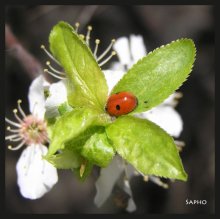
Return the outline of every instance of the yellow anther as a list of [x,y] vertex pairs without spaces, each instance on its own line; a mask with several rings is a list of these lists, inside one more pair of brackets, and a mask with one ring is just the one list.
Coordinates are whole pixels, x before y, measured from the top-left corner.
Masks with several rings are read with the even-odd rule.
[[116,40],[114,39],[113,38],[111,42],[114,43],[115,43]]
[[45,46],[43,45],[42,44],[40,48],[42,49],[45,49]]
[[11,128],[9,125],[7,128],[8,132]]
[[116,51],[112,51],[111,55],[112,53],[112,57],[113,56],[117,54]]
[[143,175],[143,179],[146,183],[149,179],[149,178],[146,174],[144,177]]
[[86,37],[82,34],[78,35],[83,39]]
[[92,26],[88,26],[87,28],[90,32],[92,30]]
[[22,102],[22,100],[20,99],[16,102],[19,104],[23,103]]
[[50,65],[50,62],[48,61],[47,60],[46,65]]
[[75,24],[76,27],[79,27],[80,25],[79,21],[78,23],[77,21]]
[[168,189],[170,187],[166,184],[163,184],[163,188]]
[[16,114],[17,113],[17,109],[14,109],[13,112],[14,113]]
[[12,146],[10,145],[8,145],[8,149],[12,149]]
[[95,41],[96,44],[99,44],[100,42],[99,38],[98,40],[97,38]]
[[179,92],[176,92],[175,95],[175,99],[179,99],[183,97],[183,93]]

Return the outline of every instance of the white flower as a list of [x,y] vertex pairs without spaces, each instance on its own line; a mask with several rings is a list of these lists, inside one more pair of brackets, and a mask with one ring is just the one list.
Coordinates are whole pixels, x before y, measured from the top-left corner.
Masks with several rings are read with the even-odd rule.
[[38,118],[42,119],[44,118],[45,108],[45,102],[44,91],[44,87],[49,86],[49,83],[45,80],[43,76],[38,76],[37,78],[33,80],[29,88],[28,98],[29,102],[29,111],[33,114],[35,114]]
[[[16,165],[17,177],[17,182],[21,193],[23,197],[30,199],[37,199],[41,197],[46,193],[57,183],[58,179],[57,170],[50,163],[43,159],[43,155],[47,154],[47,147],[43,145],[48,142],[46,122],[44,120],[45,107],[44,90],[44,86],[47,86],[49,84],[44,80],[43,76],[38,76],[32,83],[29,89],[28,100],[29,98],[29,107],[31,114],[27,116],[24,112],[21,107],[21,100],[18,100],[18,109],[13,110],[17,122],[14,122],[6,118],[5,120],[11,125],[15,127],[12,129],[8,125],[7,130],[13,134],[6,136],[6,140],[10,140],[12,142],[21,142],[15,147],[9,146],[9,149],[13,150],[17,150],[25,145],[27,146],[23,151]],[[20,117],[18,114],[19,111]]]
[[140,35],[131,35],[129,39],[125,37],[121,37],[117,39],[117,40],[113,46],[117,54],[121,65],[126,67],[129,68],[134,64],[141,58],[145,56],[147,51],[146,50],[143,39]]
[[119,157],[117,156],[115,156],[112,161],[108,166],[109,167],[103,168],[101,169],[99,177],[95,184],[96,184],[96,186],[97,192],[94,200],[95,204],[99,207],[103,204],[110,195],[112,191],[114,185],[117,181],[124,170],[123,166]]
[[[108,198],[110,196],[115,185],[123,174],[124,173],[125,175],[125,164],[122,159],[122,158],[117,155],[113,158],[113,159],[111,163],[107,167],[100,170],[100,174],[98,179],[95,184],[97,192],[95,197],[94,200],[95,204],[99,207],[103,205],[104,203]],[[129,196],[128,204],[126,210],[130,212],[136,210],[136,206],[133,200],[132,192],[130,187],[129,180],[133,173],[133,169],[132,167],[132,171],[126,172],[126,176],[128,179],[124,180],[120,186]]]
[[158,125],[163,129],[169,134],[174,137],[178,138],[183,128],[183,123],[181,117],[177,111],[171,105],[164,103],[163,103],[158,106],[146,112],[139,113],[134,116],[141,118],[145,118],[152,121],[153,122]]
[[50,190],[57,181],[58,179],[57,172],[56,170],[51,164],[44,160],[42,160],[42,155],[45,155],[47,152],[47,147],[41,144],[31,144],[25,149],[23,151],[17,163],[16,168],[18,176],[17,182],[19,186],[21,194],[26,198],[32,199],[36,199],[41,197]]
[[105,76],[108,87],[108,93],[109,95],[112,89],[123,76],[125,73],[124,71],[118,70],[104,70],[103,72]]
[[67,92],[66,83],[66,79],[63,79],[58,82],[51,84],[49,88],[49,95],[46,100],[45,104],[46,112],[46,117],[48,118],[55,117],[59,115],[58,108],[61,104],[67,102]]

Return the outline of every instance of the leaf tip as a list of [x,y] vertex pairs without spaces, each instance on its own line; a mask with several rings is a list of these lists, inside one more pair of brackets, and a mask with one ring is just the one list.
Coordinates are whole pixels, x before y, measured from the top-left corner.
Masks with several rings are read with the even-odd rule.
[[188,176],[186,172],[184,171],[179,178],[179,180],[181,180],[185,182],[188,180]]
[[186,182],[188,179],[188,175],[185,171],[182,165],[180,166],[182,166],[180,170],[179,168],[178,174],[173,178],[176,179]]

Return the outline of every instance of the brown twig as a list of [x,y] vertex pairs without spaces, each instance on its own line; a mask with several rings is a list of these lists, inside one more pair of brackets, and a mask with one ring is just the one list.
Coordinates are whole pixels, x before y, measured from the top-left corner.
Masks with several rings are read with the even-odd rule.
[[10,28],[6,23],[5,28],[5,40],[6,48],[9,52],[10,50],[10,55],[20,62],[19,63],[23,66],[23,67],[28,76],[31,80],[38,76],[39,74],[43,73],[42,67],[38,60],[23,47],[19,40],[15,37]]

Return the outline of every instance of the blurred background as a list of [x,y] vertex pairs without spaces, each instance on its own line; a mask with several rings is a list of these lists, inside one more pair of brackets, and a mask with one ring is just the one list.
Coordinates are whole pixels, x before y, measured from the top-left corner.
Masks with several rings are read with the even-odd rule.
[[[196,213],[204,214],[214,213],[215,175],[214,104],[215,100],[214,87],[215,76],[214,71],[214,13],[213,6],[199,6],[195,5],[185,6],[143,6],[77,5],[39,5],[35,6],[6,6],[5,11],[7,30],[11,30],[5,39],[6,47],[6,66],[5,70],[6,90],[6,117],[13,119],[12,109],[16,107],[17,100],[21,98],[25,112],[29,112],[28,107],[27,94],[30,83],[40,70],[45,67],[45,63],[48,59],[39,46],[43,43],[48,49],[48,36],[52,27],[60,20],[66,21],[73,25],[77,22],[81,24],[80,31],[85,34],[87,25],[93,25],[91,39],[101,38],[101,51],[107,46],[111,39],[132,34],[142,34],[148,52],[162,45],[182,37],[193,38],[197,48],[197,57],[193,71],[187,81],[179,90],[184,94],[176,108],[184,120],[184,129],[179,139],[184,141],[186,145],[181,153],[181,157],[186,171],[189,177],[187,182],[177,181],[173,183],[169,182],[169,189],[164,189],[151,182],[144,182],[141,176],[134,177],[131,181],[131,186],[137,209],[133,214],[152,213],[162,214],[167,213],[172,214],[179,213],[183,214]],[[75,178],[70,171],[59,171],[59,180],[52,190],[41,198],[33,201],[25,199],[21,196],[16,181],[16,173],[15,166],[22,150],[13,152],[6,149],[5,179],[6,211],[16,213],[83,213],[87,214],[96,213],[128,213],[119,206],[113,196],[100,208],[96,207],[93,202],[96,191],[94,184],[97,177],[97,170],[92,174],[85,183],[81,183]],[[12,47],[20,43],[28,53],[28,58],[19,55]],[[207,205],[186,205],[186,200],[207,200]]]

